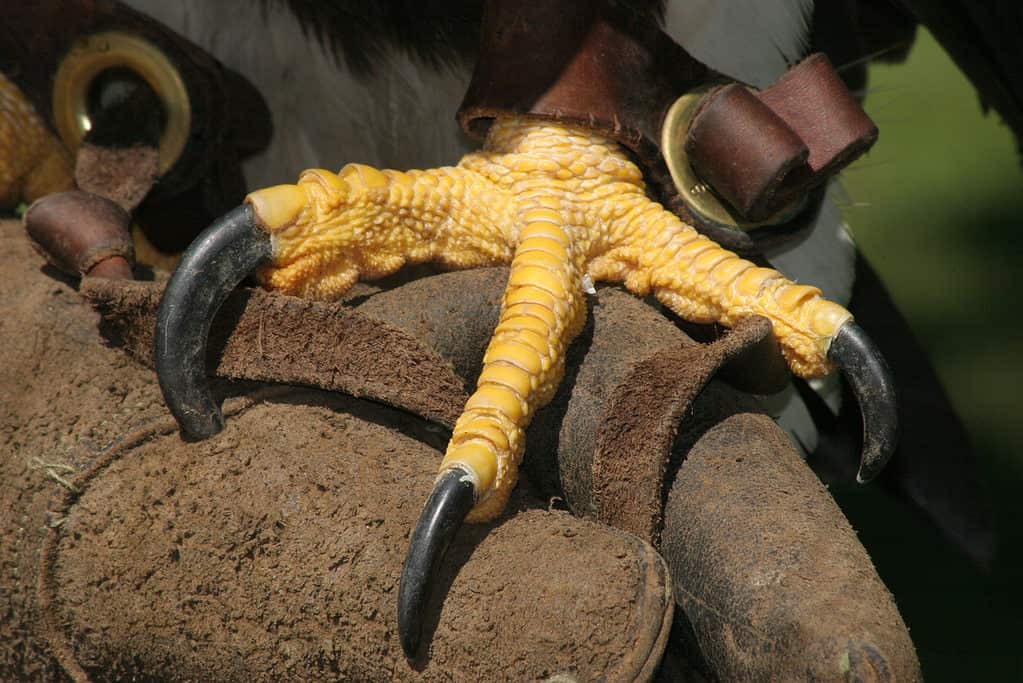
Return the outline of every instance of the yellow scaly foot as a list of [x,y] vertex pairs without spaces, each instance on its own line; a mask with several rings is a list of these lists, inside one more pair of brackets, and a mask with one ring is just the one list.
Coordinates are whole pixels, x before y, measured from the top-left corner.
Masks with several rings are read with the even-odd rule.
[[563,377],[565,349],[585,324],[584,280],[618,282],[641,296],[652,292],[676,313],[691,321],[733,324],[746,315],[766,315],[793,372],[806,378],[827,374],[835,360],[846,372],[864,412],[865,438],[860,480],[874,476],[890,455],[895,440],[894,395],[884,361],[844,308],[826,300],[816,288],[794,284],[775,271],[755,265],[718,246],[647,197],[641,171],[616,143],[586,130],[534,120],[509,118],[495,120],[483,150],[466,155],[456,167],[401,172],[350,164],[337,174],[321,170],[306,171],[296,185],[280,185],[249,194],[246,204],[221,218],[190,247],[167,287],[157,320],[156,363],[165,399],[184,430],[200,438],[222,429],[222,417],[204,381],[205,339],[213,314],[233,287],[254,267],[263,286],[290,294],[327,299],[340,298],[358,279],[386,276],[406,264],[430,261],[455,269],[511,263],[499,321],[486,353],[477,386],[457,421],[433,491],[414,532],[402,574],[398,598],[399,637],[410,657],[418,647],[421,617],[434,568],[463,520],[484,521],[500,514],[514,485],[524,446],[524,432],[537,409],[551,399]]
[[481,522],[500,514],[515,482],[526,429],[533,414],[552,397],[562,377],[565,349],[584,324],[583,274],[595,281],[620,282],[639,295],[652,292],[685,320],[732,325],[742,317],[757,314],[769,317],[792,370],[804,377],[822,376],[832,368],[827,358],[828,344],[840,326],[852,317],[845,309],[822,298],[819,289],[793,284],[774,270],[757,267],[716,245],[647,197],[641,173],[616,143],[580,129],[526,120],[499,120],[494,124],[483,150],[466,155],[457,167],[401,172],[350,165],[337,174],[319,170],[304,173],[298,184],[273,187],[248,195],[258,222],[271,235],[273,258],[257,275],[266,287],[297,295],[335,300],[359,279],[386,276],[408,263],[432,261],[457,269],[512,263],[500,319],[487,352],[478,386],[456,426],[441,471],[458,466],[475,478],[479,499],[468,519]]

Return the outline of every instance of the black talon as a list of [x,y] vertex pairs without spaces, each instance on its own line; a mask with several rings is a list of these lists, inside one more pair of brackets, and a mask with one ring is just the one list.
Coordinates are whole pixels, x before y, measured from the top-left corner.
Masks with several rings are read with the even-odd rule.
[[863,447],[857,481],[865,484],[879,474],[892,455],[897,442],[898,423],[896,393],[891,372],[882,354],[862,328],[850,320],[843,325],[833,339],[828,354],[829,359],[843,371],[858,401],[863,423]]
[[157,313],[155,347],[155,363],[160,385],[165,401],[184,433],[196,438],[206,438],[224,429],[223,416],[209,389],[205,369],[207,340],[214,315],[229,294],[246,275],[271,256],[270,236],[256,225],[252,208],[245,204],[224,215],[197,237],[184,253],[166,288]]
[[419,646],[422,624],[422,612],[428,600],[435,572],[465,517],[476,502],[476,491],[471,476],[461,469],[453,468],[442,473],[437,480],[412,535],[406,559],[402,569],[398,593],[398,628],[401,645],[407,657],[413,659]]

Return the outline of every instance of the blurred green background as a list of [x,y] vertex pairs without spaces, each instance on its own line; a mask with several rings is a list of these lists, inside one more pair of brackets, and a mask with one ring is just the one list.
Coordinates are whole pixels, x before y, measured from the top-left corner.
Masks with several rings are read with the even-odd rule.
[[1023,269],[1023,176],[1014,138],[994,113],[985,115],[973,88],[929,34],[921,31],[905,64],[872,66],[866,107],[882,132],[875,148],[842,176],[847,198],[843,211],[858,244],[879,272],[931,358],[955,406],[970,431],[992,501],[1000,550],[992,569],[982,572],[954,550],[937,532],[874,489],[834,491],[874,559],[910,627],[928,681],[1023,681],[1023,590],[1023,526],[1017,504],[1023,499],[1023,329],[1018,309],[1023,301],[1023,283],[1015,275]]

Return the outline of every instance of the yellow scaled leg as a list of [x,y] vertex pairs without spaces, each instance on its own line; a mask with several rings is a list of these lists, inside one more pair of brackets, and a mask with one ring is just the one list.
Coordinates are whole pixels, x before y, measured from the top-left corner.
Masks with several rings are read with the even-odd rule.
[[357,279],[388,275],[407,263],[433,261],[457,269],[511,263],[499,322],[486,354],[478,384],[454,430],[441,470],[459,467],[472,476],[480,499],[467,519],[484,522],[500,513],[516,480],[526,429],[533,414],[552,397],[562,377],[565,349],[585,322],[582,279],[622,282],[636,294],[653,293],[686,320],[731,325],[746,315],[768,316],[793,372],[808,378],[828,373],[827,346],[839,327],[852,317],[844,308],[823,299],[816,288],[793,284],[774,270],[758,267],[719,247],[646,196],[642,175],[617,144],[587,131],[543,122],[509,119],[495,121],[484,149],[465,156],[457,167],[401,172],[350,164],[338,174],[317,170],[304,172],[298,184],[266,188],[248,196],[259,224],[271,234],[273,257],[258,273],[266,287],[298,295],[328,299],[340,297]]
[[31,202],[49,193],[70,189],[74,186],[70,156],[53,134],[48,131],[24,94],[0,72],[0,206],[13,206],[22,201]]
[[591,276],[596,280],[620,280],[635,294],[645,295],[653,291],[659,300],[683,318],[692,322],[715,323],[731,326],[744,317],[761,315],[772,319],[774,333],[793,372],[801,377],[820,377],[832,370],[827,354],[829,343],[837,330],[852,317],[846,309],[823,298],[818,288],[793,283],[773,269],[756,266],[701,235],[670,212],[644,198],[637,200],[627,219],[614,223],[611,232],[615,246],[591,265]]
[[521,211],[519,241],[511,267],[499,321],[485,355],[477,389],[467,402],[464,413],[457,422],[441,470],[458,467],[478,476],[477,491],[482,492],[481,499],[466,519],[470,521],[486,521],[501,512],[515,483],[524,445],[524,433],[535,411],[550,400],[563,377],[565,347],[581,330],[585,317],[581,277],[581,258],[571,258],[574,246],[564,218],[557,210],[539,207]]

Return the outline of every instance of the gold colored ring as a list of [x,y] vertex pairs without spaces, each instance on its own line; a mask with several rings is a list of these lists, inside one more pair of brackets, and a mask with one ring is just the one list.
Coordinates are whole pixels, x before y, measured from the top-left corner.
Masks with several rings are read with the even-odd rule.
[[719,227],[748,231],[768,225],[776,225],[790,221],[805,203],[799,199],[762,222],[753,223],[740,220],[710,186],[700,179],[690,164],[685,148],[685,141],[691,124],[705,95],[718,85],[714,84],[702,87],[689,92],[678,98],[669,109],[662,124],[661,137],[662,154],[676,189],[688,207],[706,221]]
[[76,42],[61,63],[55,76],[52,97],[55,125],[64,143],[74,152],[78,149],[91,126],[87,104],[88,90],[97,76],[108,69],[121,67],[130,69],[146,81],[162,103],[168,118],[160,139],[159,160],[159,172],[166,173],[180,157],[190,134],[191,108],[188,93],[180,74],[167,57],[159,48],[137,36],[116,32],[105,32],[82,37]]

